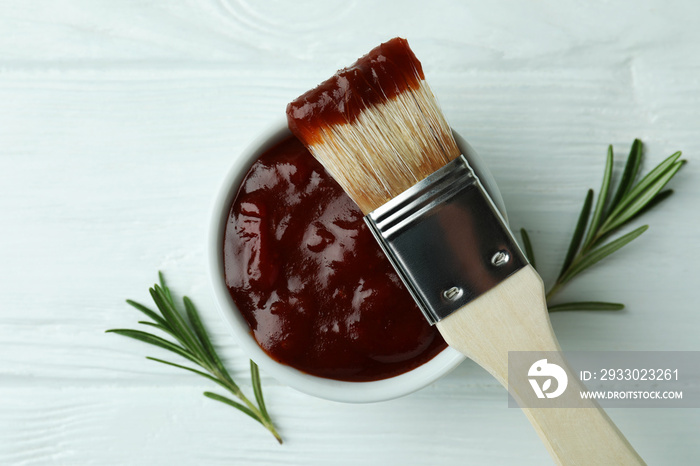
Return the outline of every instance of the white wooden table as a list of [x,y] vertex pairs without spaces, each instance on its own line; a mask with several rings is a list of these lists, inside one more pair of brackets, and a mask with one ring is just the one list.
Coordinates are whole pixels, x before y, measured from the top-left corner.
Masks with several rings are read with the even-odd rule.
[[[133,327],[139,316],[123,302],[126,297],[148,302],[147,288],[163,269],[175,291],[192,297],[242,385],[249,390],[247,361],[217,315],[206,278],[204,245],[210,202],[227,167],[254,134],[282,115],[286,103],[381,42],[399,34],[409,39],[450,122],[488,162],[501,188],[513,228],[529,228],[544,278],[551,281],[562,259],[586,189],[599,186],[607,143],[615,145],[618,171],[635,136],[647,142],[646,169],[679,148],[690,162],[672,183],[676,193],[664,207],[648,214],[649,231],[627,248],[572,283],[560,298],[619,301],[628,304],[625,312],[562,312],[551,319],[563,347],[570,350],[700,350],[698,203],[700,170],[694,160],[700,148],[700,3],[692,1],[550,2],[436,0],[432,2],[193,0],[168,1],[88,0],[1,0],[0,9],[0,464],[21,465],[441,464],[548,464],[549,457],[520,410],[508,408],[505,391],[470,361],[425,390],[391,402],[354,406],[311,398],[263,376],[269,408],[286,442],[282,447],[248,418],[200,395],[212,386],[196,377],[143,359],[144,355],[164,356],[156,350],[103,331],[115,327]],[[618,409],[609,412],[649,464],[696,464],[699,457],[700,412],[696,409]]]

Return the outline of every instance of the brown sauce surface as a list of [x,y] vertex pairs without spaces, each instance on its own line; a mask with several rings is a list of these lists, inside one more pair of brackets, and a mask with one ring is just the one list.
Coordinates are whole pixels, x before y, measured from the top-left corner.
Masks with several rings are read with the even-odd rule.
[[309,145],[314,143],[314,134],[320,127],[343,123],[352,123],[362,110],[368,107],[388,100],[407,89],[415,89],[424,78],[421,64],[410,49],[406,40],[401,38],[395,38],[376,47],[350,67],[340,70],[332,77],[315,88],[305,93],[287,106],[287,115],[289,128],[297,137]]
[[267,151],[250,168],[231,207],[223,244],[226,282],[234,301],[248,323],[257,342],[273,359],[317,376],[348,381],[368,381],[386,378],[406,372],[428,361],[445,348],[446,344],[437,330],[429,325],[383,254],[365,224],[359,209],[297,139],[289,137]]

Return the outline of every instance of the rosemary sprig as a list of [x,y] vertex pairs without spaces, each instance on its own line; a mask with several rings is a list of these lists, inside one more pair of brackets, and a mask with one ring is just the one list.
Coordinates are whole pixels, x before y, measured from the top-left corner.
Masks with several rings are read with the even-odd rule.
[[253,389],[257,405],[251,402],[232,379],[215,350],[192,301],[185,296],[183,300],[186,318],[176,306],[171,293],[165,282],[163,274],[159,272],[159,283],[149,289],[151,296],[161,314],[159,314],[145,306],[132,300],[127,300],[128,304],[145,314],[152,321],[139,321],[140,324],[159,329],[175,339],[176,343],[153,334],[139,330],[127,329],[112,329],[107,331],[145,342],[172,352],[202,368],[205,372],[189,367],[149,356],[147,359],[189,371],[206,378],[224,388],[242,402],[237,402],[225,396],[210,392],[203,392],[207,397],[231,406],[241,411],[257,421],[270,431],[281,445],[282,440],[271,420],[264,403],[259,372],[256,364],[251,359],[250,367]]
[[[681,152],[676,152],[667,158],[635,184],[643,156],[643,144],[637,138],[633,143],[615,192],[611,195],[614,156],[612,146],[608,147],[603,179],[598,197],[593,209],[593,189],[588,190],[565,258],[560,273],[546,295],[548,302],[566,284],[573,278],[637,238],[648,229],[648,225],[644,225],[616,239],[605,243],[607,239],[621,228],[650,210],[672,194],[672,190],[662,191],[665,186],[684,164],[686,160],[679,160]],[[549,306],[549,312],[571,310],[620,310],[624,308],[624,304],[604,302],[591,301],[558,304]],[[521,232],[525,253],[532,265],[535,266],[533,248],[527,231],[523,228]]]

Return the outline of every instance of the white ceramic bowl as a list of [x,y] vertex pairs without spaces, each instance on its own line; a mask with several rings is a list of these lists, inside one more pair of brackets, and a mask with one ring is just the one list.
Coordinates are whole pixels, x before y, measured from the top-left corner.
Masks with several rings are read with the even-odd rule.
[[[207,249],[209,274],[216,302],[235,339],[246,354],[260,366],[262,370],[284,384],[311,395],[340,402],[377,402],[403,396],[426,386],[451,371],[465,359],[463,355],[449,347],[426,363],[406,373],[383,380],[367,382],[346,382],[309,375],[294,368],[277,362],[268,356],[257,344],[246,321],[237,309],[226,287],[224,275],[223,252],[224,231],[231,205],[240,183],[251,165],[265,151],[290,134],[285,121],[280,121],[269,128],[260,135],[239,155],[235,157],[232,165],[225,177],[215,199],[209,228]],[[459,146],[505,218],[503,202],[494,180],[485,165],[469,145],[455,132],[455,137]]]

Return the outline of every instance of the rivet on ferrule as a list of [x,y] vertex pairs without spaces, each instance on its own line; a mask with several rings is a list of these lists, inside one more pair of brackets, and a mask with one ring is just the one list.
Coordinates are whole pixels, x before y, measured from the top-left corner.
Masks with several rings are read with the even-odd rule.
[[491,262],[493,265],[499,267],[506,264],[510,259],[510,256],[507,251],[503,250],[502,250],[500,251],[499,251],[492,257]]
[[460,288],[455,286],[443,291],[442,296],[448,301],[454,301],[458,299],[463,295],[463,290]]

